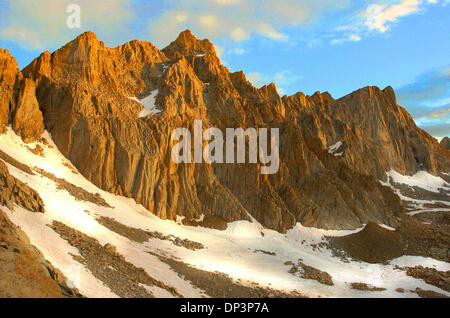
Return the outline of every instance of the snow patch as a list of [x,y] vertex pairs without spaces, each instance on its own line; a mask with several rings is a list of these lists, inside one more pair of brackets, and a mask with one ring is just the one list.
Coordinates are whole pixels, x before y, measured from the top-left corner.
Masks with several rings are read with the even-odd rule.
[[450,209],[446,208],[434,208],[430,209],[424,209],[411,211],[406,213],[407,214],[411,216],[412,216],[423,213],[428,212],[450,212]]
[[156,89],[151,92],[150,95],[142,99],[139,99],[135,97],[126,97],[128,98],[139,103],[143,106],[143,110],[139,113],[139,118],[144,118],[150,115],[154,115],[160,113],[161,111],[156,108],[156,98],[159,92],[160,91]]
[[[439,193],[441,189],[446,190],[450,190],[450,184],[448,183],[440,177],[432,175],[425,171],[418,171],[415,175],[411,176],[403,175],[392,169],[390,171],[386,172],[387,176],[395,183],[408,185],[412,187],[418,187],[431,192]],[[388,181],[389,184],[389,178]]]
[[340,141],[337,142],[337,143],[329,147],[328,146],[328,151],[330,154],[334,154],[336,156],[342,156],[343,154],[343,152],[337,153],[335,152],[337,151],[342,147],[343,143]]
[[413,267],[420,266],[433,268],[439,271],[450,271],[450,264],[445,262],[433,259],[428,257],[414,256],[402,256],[398,258],[391,261],[390,264],[399,266],[400,267]]
[[243,221],[234,221],[236,222],[229,223],[227,228],[225,232],[228,236],[235,238],[261,238],[262,236],[263,227],[259,224],[253,222]]
[[150,286],[142,284],[138,284],[145,289],[150,293],[157,298],[174,298],[174,296],[166,290],[161,288],[157,286]]
[[377,224],[381,227],[391,231],[395,231],[396,229],[381,223]]

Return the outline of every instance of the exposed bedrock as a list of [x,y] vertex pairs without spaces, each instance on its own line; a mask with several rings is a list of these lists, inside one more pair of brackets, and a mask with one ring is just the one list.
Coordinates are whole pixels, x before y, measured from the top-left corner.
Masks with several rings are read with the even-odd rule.
[[[132,41],[116,48],[108,48],[91,32],[87,32],[53,53],[45,52],[20,73],[10,65],[4,66],[0,89],[8,92],[0,102],[0,117],[3,123],[21,121],[13,117],[29,106],[27,121],[36,122],[31,133],[17,123],[15,130],[25,138],[36,138],[43,127],[37,123],[42,112],[44,124],[62,153],[69,158],[82,174],[102,189],[133,198],[161,218],[173,219],[180,214],[190,219],[197,218],[202,214],[220,217],[227,221],[255,218],[265,226],[283,232],[299,221],[304,225],[330,229],[353,229],[371,221],[396,226],[404,215],[401,200],[390,190],[377,181],[385,178],[385,171],[394,169],[406,175],[424,169],[436,175],[439,171],[450,171],[450,152],[439,145],[436,140],[415,125],[410,115],[398,105],[392,88],[366,87],[335,101],[328,93],[317,93],[309,97],[301,93],[280,97],[274,84],[256,88],[247,81],[243,72],[230,73],[221,63],[210,41],[196,39],[189,31],[185,31],[165,49],[159,50],[148,42]],[[225,133],[225,128],[280,128],[280,168],[277,174],[266,175],[260,174],[260,164],[175,164],[171,159],[171,149],[175,142],[170,139],[173,129],[183,127],[193,131],[194,120],[202,119],[204,129],[215,126]],[[158,90],[155,101],[156,108],[160,113],[139,118],[143,106],[128,97],[143,98]],[[335,152],[328,149],[338,142],[342,143]]]

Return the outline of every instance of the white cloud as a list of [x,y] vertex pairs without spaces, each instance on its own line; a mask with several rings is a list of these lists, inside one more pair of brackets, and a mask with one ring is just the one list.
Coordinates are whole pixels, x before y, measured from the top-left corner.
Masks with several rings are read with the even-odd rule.
[[235,28],[231,33],[230,35],[233,40],[237,41],[241,41],[245,40],[249,38],[249,34],[242,28]]
[[444,7],[450,0],[397,0],[393,1],[379,0],[372,0],[368,6],[354,13],[353,17],[349,23],[335,28],[334,32],[336,32],[333,39],[329,43],[333,45],[351,41],[360,41],[362,37],[375,34],[386,33],[394,24],[399,22],[401,18],[420,12],[427,5],[434,5],[439,3]]
[[440,3],[442,6],[446,6],[446,5],[450,4],[450,0],[427,0],[428,3],[432,4],[436,4]]
[[288,70],[285,70],[281,72],[275,74],[274,79],[275,83],[281,86],[284,85],[290,85],[302,79],[302,76],[294,74],[292,71]]
[[220,57],[222,56],[224,51],[223,47],[217,44],[214,44],[214,46],[217,56]]
[[361,39],[361,37],[359,35],[353,34],[349,37],[350,42],[351,41],[360,41]]
[[254,72],[255,73],[251,73],[247,74],[247,78],[249,82],[253,84],[256,88],[260,88],[273,82],[274,82],[277,87],[278,95],[282,95],[286,94],[285,89],[281,87],[276,83],[275,79],[276,75],[272,76],[265,75],[260,73]]
[[230,49],[226,52],[229,54],[242,55],[246,53],[246,50],[241,48],[232,48],[234,49]]
[[419,5],[423,2],[420,0],[403,0],[399,3],[390,5],[382,4],[372,4],[367,7],[366,11],[363,15],[364,21],[364,25],[368,27],[371,30],[377,30],[383,33],[387,31],[390,27],[390,24],[398,21],[399,18],[409,15],[418,11],[419,9]]
[[270,24],[266,23],[261,23],[257,28],[257,32],[269,38],[277,40],[285,39],[288,37],[287,36],[281,33],[276,31]]
[[176,21],[179,22],[184,22],[188,17],[187,15],[183,13],[178,13],[180,14],[176,14],[175,17]]
[[214,0],[215,2],[219,4],[226,5],[235,4],[241,2],[241,0]]
[[277,87],[278,94],[281,96],[286,94],[286,92],[283,88],[279,87]]
[[276,84],[279,94],[285,94],[286,88],[284,87],[289,86],[302,79],[303,77],[299,75],[295,74],[289,70],[285,70],[272,75],[267,75],[256,72],[248,73],[247,78],[255,87],[259,88],[263,86],[273,82]]
[[400,105],[404,106],[413,117],[417,125],[426,130],[431,134],[438,136],[448,135],[450,132],[450,67],[444,67],[432,70],[417,77],[412,83],[396,89],[397,99]]
[[83,30],[91,29],[102,34],[102,38],[109,39],[117,39],[118,30],[123,30],[125,25],[133,19],[134,15],[130,5],[131,0],[77,0],[75,3],[81,7],[81,29],[67,29],[66,20],[69,14],[65,11],[68,5],[75,2],[72,0],[62,0],[58,1],[50,0],[8,0],[6,20],[2,21],[3,27],[0,33],[0,38],[11,40],[24,47],[30,49],[35,49],[52,48],[71,40]]
[[333,45],[341,44],[345,42],[357,42],[361,40],[361,38],[360,36],[355,34],[352,34],[346,37],[339,38],[335,38],[330,41],[330,44]]
[[[330,40],[324,34],[316,35],[309,40],[289,38],[286,33],[288,27],[310,26],[326,13],[348,7],[350,0],[210,0],[182,0],[172,1],[170,5],[158,7],[158,11],[146,21],[139,21],[147,24],[143,31],[131,28],[131,23],[137,21],[140,4],[134,0],[77,0],[76,3],[81,7],[82,19],[82,29],[67,29],[66,24],[66,7],[74,0],[0,0],[8,2],[6,7],[8,11],[1,22],[0,38],[11,40],[27,48],[53,48],[69,41],[82,31],[91,29],[109,44],[123,42],[133,37],[150,40],[159,47],[163,47],[175,39],[182,30],[189,28],[200,38],[207,38],[228,47],[235,47],[237,42],[245,41],[256,35],[291,44],[297,41],[304,41],[309,48]],[[335,44],[351,41],[359,41],[363,37],[374,32],[385,32],[403,17],[417,12],[424,6],[440,5],[445,6],[450,0],[371,0],[369,6],[359,4],[359,8],[351,23],[334,30],[334,37],[330,43]]]
[[211,15],[204,15],[200,17],[200,23],[201,23],[206,26],[210,27],[214,25],[216,23],[216,19],[215,16]]
[[252,72],[252,73],[247,74],[247,78],[255,87],[259,88],[269,83],[270,81],[270,79],[268,77],[264,76],[260,73],[256,72]]
[[[343,1],[325,0],[267,0],[263,2],[259,0],[180,0],[174,2],[157,16],[148,21],[147,29],[148,33],[147,37],[159,47],[163,47],[172,41],[183,30],[187,28],[191,29],[195,35],[201,38],[207,38],[213,41],[223,41],[230,40],[236,42],[247,40],[255,34],[279,41],[285,41],[289,39],[284,31],[285,27],[297,26],[310,24],[317,20],[324,12],[339,9],[348,4],[348,0]],[[177,15],[184,13],[182,21],[173,17]]]
[[18,41],[22,42],[24,47],[32,49],[44,49],[42,44],[38,33],[30,29],[19,27],[13,28],[15,27],[7,27],[2,29],[0,33],[0,37],[7,40],[16,42]]

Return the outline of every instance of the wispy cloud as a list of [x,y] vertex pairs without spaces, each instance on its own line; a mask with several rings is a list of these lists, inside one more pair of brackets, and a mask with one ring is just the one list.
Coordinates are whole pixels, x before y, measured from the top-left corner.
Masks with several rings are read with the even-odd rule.
[[279,94],[284,94],[286,90],[286,87],[291,85],[297,82],[303,78],[301,75],[295,74],[289,70],[285,70],[272,75],[262,74],[257,72],[249,73],[246,78],[256,87],[258,88],[273,82],[276,84]]
[[346,42],[357,42],[361,40],[361,38],[359,35],[353,34],[351,34],[345,37],[339,38],[335,38],[330,41],[330,44],[335,45],[340,44]]
[[344,42],[359,41],[364,37],[379,34],[387,33],[393,26],[401,21],[401,19],[413,14],[423,11],[426,6],[439,4],[446,7],[450,0],[396,0],[392,1],[378,0],[374,0],[364,7],[356,10],[348,22],[336,28],[334,37],[329,41],[332,45],[344,43]]
[[430,135],[435,136],[438,140],[443,137],[450,136],[450,131],[449,126],[450,124],[448,122],[445,124],[443,124],[425,127],[423,126],[421,126],[421,128],[427,131]]
[[[225,53],[240,54],[240,49],[232,50],[236,43],[248,40],[255,36],[262,36],[274,41],[283,42],[288,46],[295,42],[303,42],[309,48],[315,47],[322,43],[338,44],[348,42],[358,42],[370,33],[385,33],[403,18],[420,11],[425,5],[447,5],[450,0],[369,0],[356,4],[349,0],[196,0],[154,0],[150,2],[142,0],[58,0],[3,0],[0,24],[0,38],[12,41],[26,48],[39,49],[53,47],[63,44],[84,30],[91,29],[107,42],[117,43],[132,38],[148,39],[160,47],[167,45],[184,29],[189,28],[199,37],[206,38],[224,45]],[[329,24],[341,14],[347,17],[339,28],[326,31],[310,40],[296,36],[292,28],[307,28],[313,25]],[[67,6],[73,3],[79,4],[82,9],[82,30],[66,28]],[[353,13],[346,11],[352,9]]]
[[345,7],[349,1],[315,0],[267,0],[263,2],[259,0],[181,0],[174,2],[157,17],[149,21],[147,29],[152,39],[158,46],[162,46],[173,40],[182,29],[190,28],[197,36],[214,40],[220,39],[238,42],[250,39],[253,35],[260,35],[276,41],[285,41],[290,40],[289,36],[283,31],[285,27],[296,27],[310,23],[320,17],[324,12]]
[[435,136],[441,136],[450,135],[450,67],[443,67],[420,75],[414,82],[397,89],[397,97],[400,104],[407,108],[415,120],[416,124]]
[[259,88],[273,81],[273,78],[269,76],[256,72],[252,72],[252,73],[247,74],[247,78],[255,87]]
[[391,24],[397,22],[399,18],[409,15],[418,11],[419,10],[419,6],[423,2],[420,0],[404,0],[399,3],[390,5],[382,4],[372,4],[368,6],[366,10],[362,15],[364,21],[364,25],[368,27],[370,31],[371,30],[376,30],[382,33],[386,32],[390,27]]
[[6,27],[2,29],[0,33],[0,37],[7,40],[20,43],[23,47],[33,49],[43,49],[43,47],[39,33],[31,29],[18,26],[13,27]]
[[443,106],[436,107],[430,108],[432,109],[425,107],[419,107],[414,110],[414,118],[417,120],[422,120],[423,123],[430,123],[430,120],[435,121],[439,119],[446,118],[446,116],[448,120],[450,113],[450,103]]
[[397,90],[398,99],[407,103],[429,103],[433,102],[436,106],[437,101],[447,98],[450,94],[450,66],[442,68],[425,73],[421,75],[412,83],[402,87]]
[[283,85],[290,85],[302,79],[303,77],[300,75],[295,74],[291,71],[289,70],[285,70],[275,74],[274,79],[276,84]]
[[65,43],[84,30],[91,29],[102,34],[102,39],[114,39],[126,25],[132,21],[134,17],[134,12],[131,6],[131,0],[77,0],[75,3],[81,7],[82,29],[71,29],[67,28],[66,21],[68,14],[66,11],[68,5],[75,2],[72,0],[62,0],[58,1],[50,0],[9,0],[6,4],[8,13],[4,15],[5,19],[0,22],[2,27],[0,33],[0,38],[11,41],[27,49],[36,49],[51,48]]
[[229,54],[242,55],[246,53],[246,50],[242,48],[234,48],[230,49],[226,52]]

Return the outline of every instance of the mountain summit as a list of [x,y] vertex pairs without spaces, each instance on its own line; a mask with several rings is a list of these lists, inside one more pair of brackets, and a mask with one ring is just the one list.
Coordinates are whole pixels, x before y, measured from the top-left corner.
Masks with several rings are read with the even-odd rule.
[[162,50],[167,56],[171,58],[175,58],[181,56],[188,56],[197,55],[212,54],[216,55],[215,49],[212,43],[208,39],[202,40],[198,40],[192,33],[189,28],[181,33],[176,40],[170,43],[167,47]]

